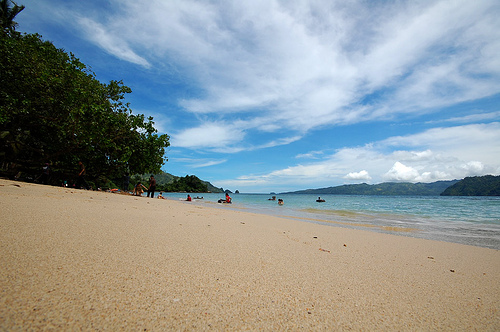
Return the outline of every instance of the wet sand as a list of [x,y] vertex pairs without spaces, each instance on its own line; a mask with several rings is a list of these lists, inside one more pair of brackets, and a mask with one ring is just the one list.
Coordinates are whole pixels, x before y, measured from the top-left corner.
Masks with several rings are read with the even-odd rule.
[[500,331],[500,251],[491,249],[323,225],[214,207],[188,202],[165,200],[37,185],[0,179],[0,330],[131,330],[150,331],[173,330],[408,330]]

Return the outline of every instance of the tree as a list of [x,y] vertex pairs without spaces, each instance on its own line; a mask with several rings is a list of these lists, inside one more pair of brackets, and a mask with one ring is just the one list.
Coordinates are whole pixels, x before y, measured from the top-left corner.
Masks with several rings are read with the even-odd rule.
[[[2,33],[9,34],[11,36],[15,34],[15,29],[18,24],[13,19],[26,7],[23,5],[19,6],[12,1],[8,0],[0,0],[0,22],[2,29]],[[9,7],[11,2],[15,6]]]
[[184,177],[176,178],[172,183],[167,185],[165,189],[170,192],[208,192],[207,184],[203,183],[199,178],[193,175],[187,175]]
[[112,81],[108,84],[100,83],[91,71],[72,54],[56,48],[52,43],[42,40],[38,34],[20,35],[14,38],[7,34],[1,34],[0,41],[0,159],[4,171],[31,173],[37,172],[43,163],[50,162],[60,177],[68,178],[74,171],[78,160],[82,160],[90,174],[96,178],[103,177],[110,178],[126,171],[133,173],[154,173],[159,171],[164,161],[164,149],[169,146],[169,135],[158,135],[152,118],[146,118],[141,114],[133,114],[129,104],[123,102],[124,95],[132,91],[120,81]]

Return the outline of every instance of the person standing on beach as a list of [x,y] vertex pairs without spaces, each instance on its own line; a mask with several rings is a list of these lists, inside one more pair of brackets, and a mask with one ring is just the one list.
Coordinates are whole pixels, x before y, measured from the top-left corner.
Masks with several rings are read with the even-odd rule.
[[47,185],[49,181],[50,173],[50,168],[49,163],[45,163],[42,169],[41,179],[41,183],[45,185]]
[[154,194],[156,187],[156,181],[153,175],[150,176],[148,191],[147,192],[147,197],[150,197],[150,192],[151,194],[151,198],[154,198]]
[[76,182],[75,187],[79,189],[83,185],[85,189],[89,190],[90,188],[90,187],[86,181],[85,177],[86,173],[86,170],[84,165],[81,160],[80,162],[79,160],[78,164],[80,168],[80,170],[78,174],[78,177]]
[[122,189],[127,192],[129,190],[130,176],[128,172],[126,172],[123,178],[123,187]]

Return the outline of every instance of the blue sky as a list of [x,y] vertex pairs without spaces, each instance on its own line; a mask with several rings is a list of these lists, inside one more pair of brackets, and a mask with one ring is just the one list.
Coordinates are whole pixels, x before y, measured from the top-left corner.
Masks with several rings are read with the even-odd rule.
[[134,91],[126,97],[134,112],[153,116],[157,130],[171,136],[171,144],[166,153],[168,160],[162,170],[179,176],[194,175],[219,187],[242,192],[279,192],[366,182],[372,184],[389,181],[429,182],[500,173],[500,1],[333,1],[329,0],[291,1],[91,0],[17,0],[27,8],[17,16],[18,31],[41,34],[43,38],[72,53],[95,72],[99,81],[121,80]]

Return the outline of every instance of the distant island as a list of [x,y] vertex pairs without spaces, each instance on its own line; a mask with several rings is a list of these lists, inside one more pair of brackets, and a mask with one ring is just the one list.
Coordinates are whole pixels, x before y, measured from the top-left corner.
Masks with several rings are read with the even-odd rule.
[[359,184],[354,184],[323,188],[315,189],[309,189],[291,192],[287,192],[282,194],[312,194],[323,195],[327,194],[340,195],[404,195],[427,196],[438,196],[448,187],[460,181],[458,180],[453,180],[451,181],[440,181],[432,183],[398,183],[392,182],[370,185],[365,183]]
[[365,183],[359,184],[342,185],[338,186],[314,189],[309,189],[291,192],[285,192],[280,194],[308,194],[323,195],[327,194],[336,195],[356,195],[419,196],[500,196],[500,176],[485,175],[487,176],[469,177],[462,180],[439,181],[431,183],[411,183],[405,182],[403,183],[389,182],[371,185]]
[[500,176],[485,175],[485,176],[467,177],[460,181],[447,188],[441,195],[444,196],[500,196]]
[[[365,183],[359,184],[342,185],[338,186],[314,189],[309,189],[291,192],[285,192],[280,194],[308,194],[323,195],[327,194],[336,195],[364,195],[399,196],[500,196],[500,176],[486,175],[484,176],[467,177],[461,180],[440,181],[429,183],[410,183],[406,182],[402,183],[390,182],[370,185]],[[168,192],[203,192],[222,193],[231,191],[213,186],[210,182],[201,180],[197,177],[193,175],[187,175],[184,177],[175,176],[169,173],[163,172],[154,175],[157,182],[157,189]],[[131,177],[131,182],[136,181],[148,182],[149,174],[135,175]]]

